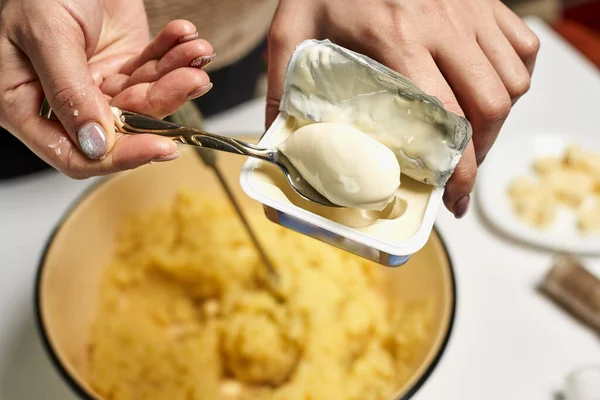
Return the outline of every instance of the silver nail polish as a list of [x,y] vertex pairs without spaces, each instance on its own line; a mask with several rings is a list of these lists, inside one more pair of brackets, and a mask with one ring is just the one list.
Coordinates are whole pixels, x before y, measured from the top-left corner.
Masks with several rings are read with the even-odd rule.
[[81,126],[77,131],[77,136],[81,150],[89,159],[100,159],[106,155],[107,149],[107,144],[106,135],[102,127],[98,123],[87,123]]

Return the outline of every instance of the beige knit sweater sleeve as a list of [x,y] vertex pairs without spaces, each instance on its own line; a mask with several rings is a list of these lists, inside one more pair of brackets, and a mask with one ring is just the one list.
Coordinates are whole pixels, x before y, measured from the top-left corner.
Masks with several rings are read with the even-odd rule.
[[209,69],[217,69],[235,62],[249,52],[265,38],[272,17],[277,6],[278,0],[144,0],[150,26],[151,34],[155,35],[169,22],[175,19],[185,19],[195,24],[201,37],[209,41],[214,48],[217,56],[214,62],[210,65]]

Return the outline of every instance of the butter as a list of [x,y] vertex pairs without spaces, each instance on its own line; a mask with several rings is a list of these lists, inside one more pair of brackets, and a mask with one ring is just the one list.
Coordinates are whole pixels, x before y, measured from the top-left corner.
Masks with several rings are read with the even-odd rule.
[[394,199],[394,193],[400,185],[400,167],[395,155],[390,149],[352,126],[338,123],[317,123],[304,126],[297,130],[285,141],[278,146],[309,184],[330,201],[340,206],[380,211],[387,207]]

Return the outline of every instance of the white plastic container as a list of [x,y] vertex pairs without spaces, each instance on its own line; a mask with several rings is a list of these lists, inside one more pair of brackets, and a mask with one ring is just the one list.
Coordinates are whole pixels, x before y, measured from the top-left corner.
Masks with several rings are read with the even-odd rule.
[[323,122],[345,123],[357,128],[394,151],[402,171],[401,183],[395,195],[406,202],[407,207],[399,217],[385,219],[380,212],[348,208],[325,207],[303,199],[295,193],[277,166],[255,159],[249,159],[244,165],[240,179],[241,185],[246,194],[263,204],[267,217],[273,222],[387,266],[398,266],[406,263],[411,255],[418,251],[427,243],[441,202],[445,184],[453,172],[471,137],[472,129],[467,120],[445,109],[440,100],[425,93],[409,80],[372,59],[327,41],[306,40],[297,46],[287,67],[279,116],[258,143],[264,147],[275,148],[298,128],[308,124]]
[[[316,205],[300,198],[288,184],[282,172],[275,166],[263,161],[250,158],[244,165],[240,178],[241,186],[247,195],[264,205],[266,216],[273,222],[363,257],[387,266],[400,266],[407,262],[410,256],[419,250],[427,243],[441,202],[444,189],[414,181],[403,175],[398,194],[407,201],[408,207],[402,216],[393,220],[379,220],[369,226],[361,226],[369,221],[368,211],[351,209],[337,209]],[[285,113],[280,113],[278,117],[261,139],[258,145],[268,147],[274,147],[285,139],[294,130]],[[347,222],[357,227],[349,226],[339,221]]]

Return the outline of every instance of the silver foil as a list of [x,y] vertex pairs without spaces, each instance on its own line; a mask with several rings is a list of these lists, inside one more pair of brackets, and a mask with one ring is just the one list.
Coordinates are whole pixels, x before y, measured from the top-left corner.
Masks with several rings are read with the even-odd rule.
[[297,47],[287,67],[284,86],[284,93],[279,110],[295,118],[300,125],[317,122],[342,122],[352,124],[393,150],[397,156],[403,174],[422,182],[439,187],[444,186],[452,174],[471,137],[471,126],[467,120],[447,110],[438,98],[428,95],[405,77],[368,57],[334,44],[328,40],[306,40]]

